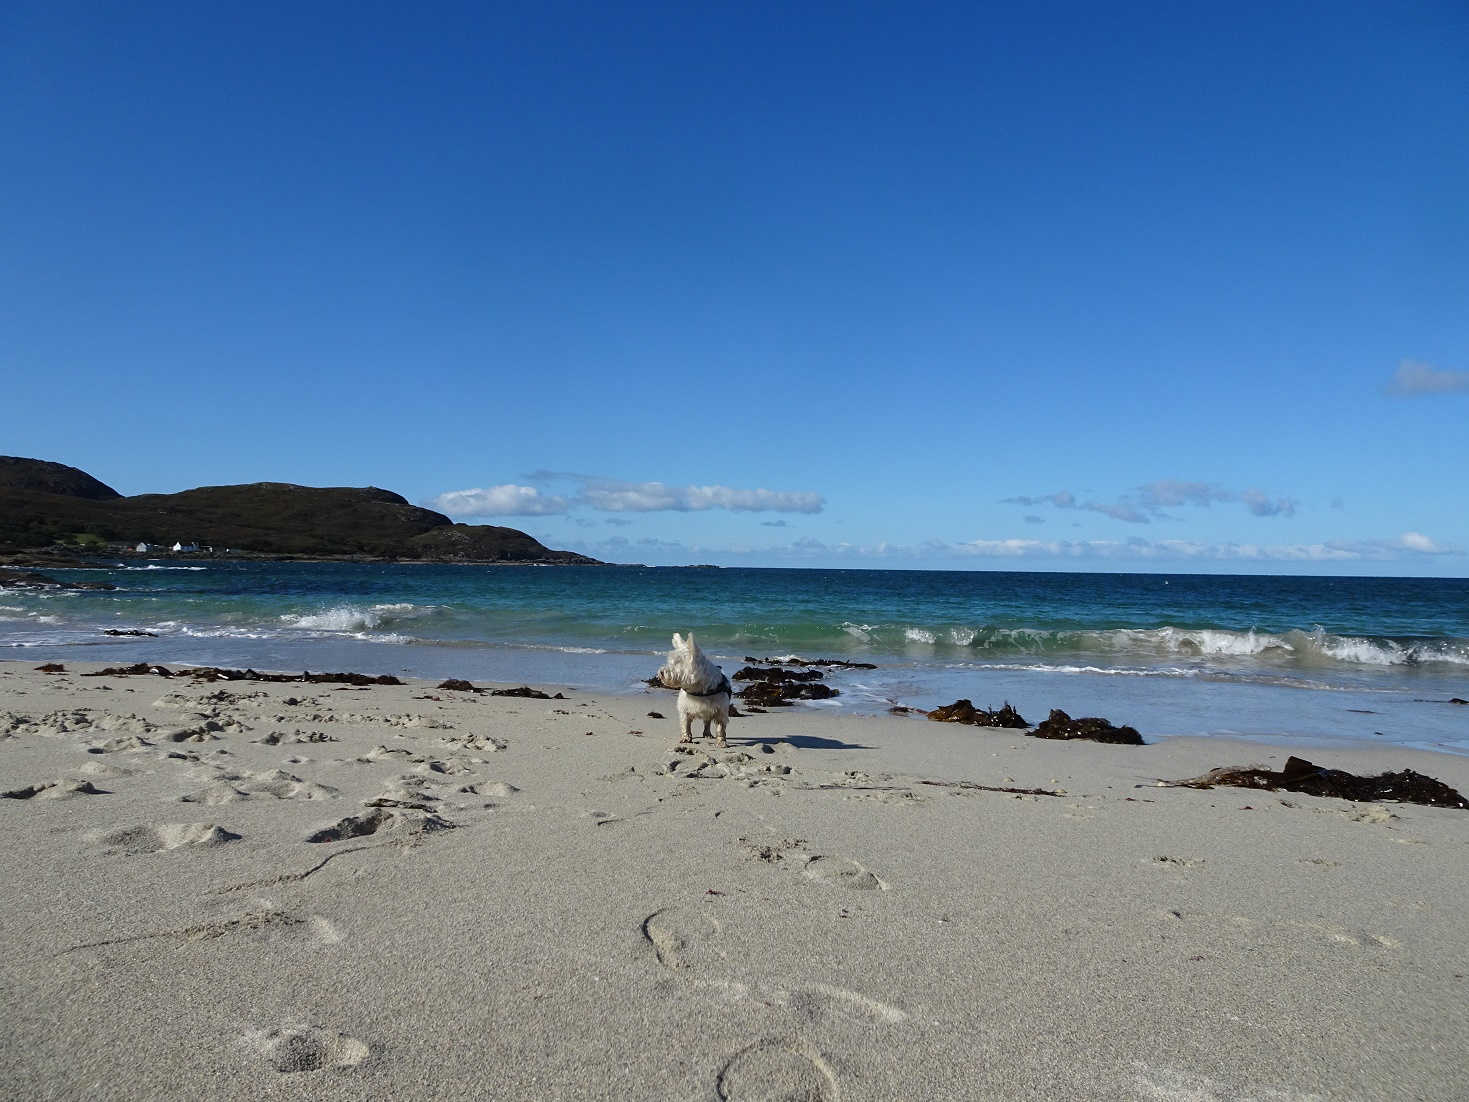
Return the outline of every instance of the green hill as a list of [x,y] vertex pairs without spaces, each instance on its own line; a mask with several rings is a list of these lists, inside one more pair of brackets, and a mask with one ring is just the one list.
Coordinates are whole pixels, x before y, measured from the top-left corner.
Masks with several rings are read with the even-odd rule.
[[121,498],[121,494],[79,469],[55,462],[0,455],[0,489],[18,490],[57,494],[94,500],[107,500]]
[[455,524],[445,515],[415,506],[396,493],[378,488],[319,488],[272,482],[198,488],[177,493],[123,497],[86,473],[60,464],[15,457],[0,457],[0,550],[12,554],[69,548],[101,550],[106,545],[194,543],[224,553],[286,557],[593,564],[597,561],[571,552],[551,550],[521,530],[496,526]]

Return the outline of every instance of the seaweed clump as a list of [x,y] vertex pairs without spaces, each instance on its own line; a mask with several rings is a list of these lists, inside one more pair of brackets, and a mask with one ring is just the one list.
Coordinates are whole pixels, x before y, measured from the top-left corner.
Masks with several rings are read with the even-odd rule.
[[1016,709],[1006,701],[999,710],[987,710],[976,708],[968,698],[956,700],[953,704],[936,708],[927,713],[929,721],[958,723],[993,728],[1020,729],[1030,726]]
[[1145,745],[1137,729],[1128,726],[1115,726],[1108,720],[1098,717],[1083,717],[1074,719],[1061,709],[1053,709],[1046,720],[1031,733],[1032,737],[1063,740],[1084,739],[1103,743],[1127,745]]
[[392,675],[372,676],[353,672],[339,673],[313,673],[306,671],[299,675],[291,674],[261,673],[250,669],[243,670],[212,667],[200,667],[174,672],[162,666],[140,662],[128,667],[111,667],[81,675],[86,677],[155,675],[163,677],[188,676],[197,681],[211,682],[222,681],[247,681],[281,683],[342,684],[354,686],[389,685],[403,685],[401,681]]
[[1385,772],[1376,776],[1365,776],[1317,765],[1305,759],[1291,756],[1280,771],[1255,767],[1217,768],[1202,776],[1171,783],[1179,786],[1206,789],[1217,785],[1260,789],[1272,791],[1280,789],[1316,796],[1334,797],[1356,802],[1377,802],[1386,800],[1469,810],[1469,803],[1464,796],[1443,782],[1412,770]]

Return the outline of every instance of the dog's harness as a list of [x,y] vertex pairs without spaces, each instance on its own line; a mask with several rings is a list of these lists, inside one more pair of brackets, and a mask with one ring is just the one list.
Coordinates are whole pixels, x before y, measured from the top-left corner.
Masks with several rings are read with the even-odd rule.
[[722,675],[719,684],[713,689],[703,692],[697,692],[685,688],[682,691],[693,697],[710,697],[724,693],[731,693],[731,685],[727,676]]

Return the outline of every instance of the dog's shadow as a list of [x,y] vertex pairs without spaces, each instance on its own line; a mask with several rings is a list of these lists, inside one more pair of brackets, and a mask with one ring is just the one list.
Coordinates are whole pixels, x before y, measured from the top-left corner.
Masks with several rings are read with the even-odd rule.
[[839,740],[806,735],[787,735],[785,736],[764,736],[738,740],[731,736],[729,740],[732,744],[739,741],[749,746],[787,744],[799,749],[820,749],[837,750],[872,749],[869,745],[843,742]]

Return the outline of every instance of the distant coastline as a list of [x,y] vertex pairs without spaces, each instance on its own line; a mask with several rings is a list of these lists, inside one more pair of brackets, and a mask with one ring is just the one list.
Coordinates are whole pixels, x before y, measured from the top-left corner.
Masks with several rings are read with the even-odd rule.
[[276,482],[204,487],[172,493],[126,497],[84,471],[50,461],[0,455],[0,562],[21,566],[83,566],[102,557],[268,561],[587,565],[607,565],[575,552],[548,548],[526,532],[502,526],[457,524],[443,514],[415,506],[396,493],[376,487],[312,487]]

